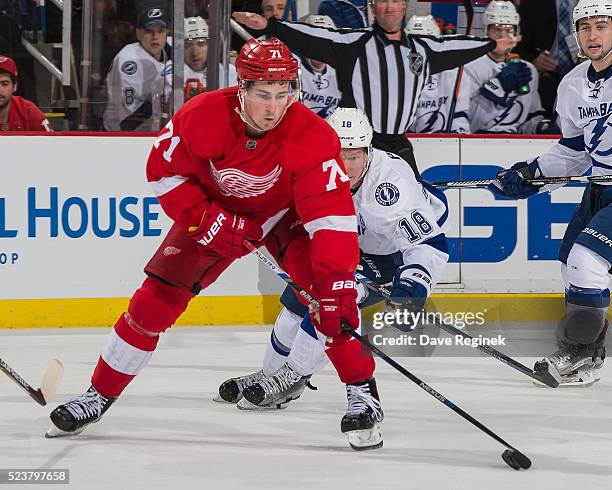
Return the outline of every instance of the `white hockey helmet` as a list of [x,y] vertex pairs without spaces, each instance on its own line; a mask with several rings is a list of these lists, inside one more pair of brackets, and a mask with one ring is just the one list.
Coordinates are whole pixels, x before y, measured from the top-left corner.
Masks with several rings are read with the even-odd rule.
[[372,157],[372,149],[371,144],[373,136],[373,129],[365,113],[357,108],[347,108],[337,107],[327,119],[327,121],[337,133],[341,144],[341,148],[346,149],[366,148],[367,159],[363,169],[356,181],[360,181],[367,171],[369,167]]
[[[583,52],[578,39],[578,24],[581,19],[592,17],[612,17],[612,0],[579,0],[573,11],[572,26],[575,39],[579,49],[577,54],[581,58],[586,58],[587,56]],[[611,49],[602,59],[602,60],[608,57],[612,51]]]
[[573,11],[573,25],[574,33],[576,33],[578,21],[584,18],[604,16],[612,17],[612,0],[579,0]]
[[405,30],[409,34],[415,34],[428,35],[438,37],[442,34],[439,27],[432,15],[421,16],[417,15],[413,15],[408,21]]
[[520,17],[513,3],[509,1],[501,0],[492,0],[485,9],[483,22],[486,29],[489,25],[499,24],[497,25],[513,25],[517,27],[517,32],[520,21]]
[[312,26],[319,27],[335,29],[336,27],[333,21],[329,16],[325,15],[309,14],[299,19],[299,22],[307,24]]
[[373,136],[373,130],[365,113],[357,108],[346,108],[339,107],[326,119],[338,135],[342,148],[370,148]]
[[185,18],[184,23],[184,35],[185,40],[189,40],[201,38],[209,39],[209,31],[207,23],[202,17],[198,16],[196,17],[191,17]]

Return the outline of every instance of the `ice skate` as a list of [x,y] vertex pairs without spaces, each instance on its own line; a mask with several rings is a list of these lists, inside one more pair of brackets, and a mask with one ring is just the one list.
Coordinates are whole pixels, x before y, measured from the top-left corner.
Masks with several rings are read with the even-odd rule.
[[347,411],[341,421],[341,432],[347,434],[350,446],[355,450],[363,450],[376,449],[382,447],[383,443],[382,434],[380,424],[384,417],[379,398],[375,378],[356,383],[346,385],[347,390],[348,406]]
[[559,387],[576,386],[586,386],[592,384],[600,379],[599,371],[603,364],[605,357],[605,348],[602,341],[599,338],[594,344],[570,344],[566,342],[561,342],[558,350],[554,353],[535,363],[534,368],[535,372],[545,370],[556,371],[561,379]]
[[308,384],[309,376],[303,376],[295,371],[286,363],[274,373],[245,388],[243,392],[244,398],[237,404],[238,408],[245,410],[260,410],[285,408],[287,404],[291,401],[299,398]]
[[215,402],[237,404],[243,397],[243,392],[245,388],[259,381],[265,377],[262,370],[256,371],[258,372],[243,376],[231,378],[223,382],[219,387],[218,394],[213,399]]
[[91,386],[84,394],[76,396],[64,404],[59,406],[52,411],[50,415],[52,425],[44,436],[48,438],[70,436],[74,436],[80,434],[88,425],[99,421],[102,416],[114,402],[116,398],[105,397]]

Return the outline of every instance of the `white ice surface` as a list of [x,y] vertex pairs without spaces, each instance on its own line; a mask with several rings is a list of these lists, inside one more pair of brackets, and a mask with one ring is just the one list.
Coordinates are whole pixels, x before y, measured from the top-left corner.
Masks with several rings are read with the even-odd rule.
[[[47,440],[42,436],[49,425],[48,412],[58,403],[86,389],[107,329],[71,330],[0,330],[0,356],[36,387],[50,358],[59,357],[65,365],[65,378],[54,401],[47,407],[39,407],[8,379],[0,375],[0,468],[70,468],[71,489],[299,489],[318,490],[423,489],[602,490],[612,487],[612,370],[609,363],[602,369],[602,380],[591,387],[556,389],[538,388],[514,370],[488,357],[398,359],[402,364],[531,458],[534,466],[528,471],[515,472],[501,461],[503,447],[389,367],[378,361],[377,379],[385,415],[383,426],[384,449],[359,453],[352,451],[338,428],[346,404],[344,390],[330,366],[312,379],[319,391],[308,391],[286,410],[261,413],[245,412],[211,401],[219,384],[226,378],[258,370],[269,330],[261,327],[212,327],[204,328],[175,328],[164,337],[150,364],[102,419],[76,438]],[[535,358],[521,358],[529,366]],[[18,488],[42,488],[22,484]]]

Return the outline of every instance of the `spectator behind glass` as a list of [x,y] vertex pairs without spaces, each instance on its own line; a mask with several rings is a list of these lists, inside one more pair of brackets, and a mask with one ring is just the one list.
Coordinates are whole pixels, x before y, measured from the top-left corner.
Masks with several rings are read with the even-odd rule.
[[330,16],[337,28],[361,28],[370,26],[373,20],[369,14],[368,7],[368,0],[323,0],[319,5],[317,14]]
[[522,59],[529,61],[536,67],[540,74],[539,81],[539,91],[543,106],[549,118],[554,116],[554,105],[557,89],[560,81],[576,64],[577,45],[572,34],[571,15],[577,0],[522,0],[518,10],[521,17],[520,27],[522,40],[515,49]]
[[[184,70],[185,92],[185,100],[205,91],[207,84],[207,71],[209,30],[206,22],[201,16],[186,18],[184,22],[185,48],[184,57],[185,65]],[[229,69],[228,86],[237,85],[236,71],[234,65],[229,64]],[[222,70],[221,74],[223,78]]]
[[50,128],[49,123],[45,116],[35,104],[21,97],[14,95],[17,88],[17,80],[18,72],[15,62],[11,59],[0,54],[0,131],[24,131],[53,132]]
[[[152,116],[155,111],[164,117],[169,111],[172,69],[171,48],[167,41],[167,32],[169,21],[165,8],[149,8],[139,14],[136,31],[138,42],[127,45],[116,56],[107,77],[108,102],[104,115],[104,128],[109,131],[159,131],[160,127]],[[153,88],[162,80],[163,90],[158,94],[154,94]]]
[[[547,133],[552,125],[550,120],[546,119],[537,90],[538,72],[531,63],[508,57],[508,53],[502,49],[495,49],[486,55],[467,64],[464,69],[461,96],[469,96],[469,107],[466,124],[469,124],[469,131],[473,133]],[[493,0],[488,5],[484,14],[484,22],[487,37],[494,40],[511,39],[515,44],[518,40],[517,34],[520,18],[512,2],[500,0]]]
[[[261,3],[261,7],[262,15],[266,18],[273,17],[280,20],[283,18],[287,4],[287,0],[263,0]],[[289,12],[286,20],[293,21]]]
[[21,42],[22,35],[22,31],[14,18],[4,13],[0,10],[0,52],[14,60],[18,68],[19,74],[19,85],[17,93],[21,96],[35,103],[37,102],[36,81],[34,70],[34,61],[30,54],[26,51]]

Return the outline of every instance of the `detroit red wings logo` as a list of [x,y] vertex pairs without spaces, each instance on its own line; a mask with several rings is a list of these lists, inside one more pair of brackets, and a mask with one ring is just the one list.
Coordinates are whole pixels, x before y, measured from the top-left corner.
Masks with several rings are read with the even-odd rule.
[[282,170],[279,164],[270,172],[263,176],[255,176],[233,168],[217,170],[211,160],[210,164],[211,174],[217,186],[222,193],[227,196],[231,195],[240,198],[254,197],[263,194],[273,187],[278,180]]

